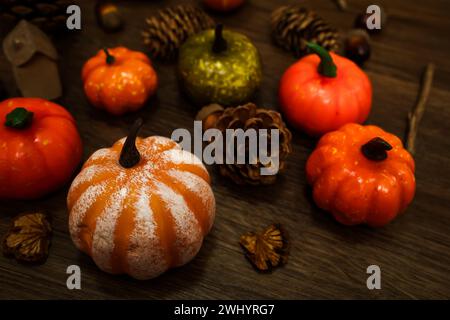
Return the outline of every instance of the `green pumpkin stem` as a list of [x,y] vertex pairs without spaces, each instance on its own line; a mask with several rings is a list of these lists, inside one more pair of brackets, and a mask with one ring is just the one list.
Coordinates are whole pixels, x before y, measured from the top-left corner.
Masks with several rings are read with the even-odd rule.
[[127,168],[132,168],[140,162],[141,157],[139,152],[136,146],[136,140],[138,132],[143,124],[143,120],[139,117],[134,123],[130,129],[129,133],[123,146],[120,154],[119,163],[122,167]]
[[217,24],[215,30],[214,41],[212,49],[213,52],[217,54],[221,53],[227,50],[228,45],[227,42],[223,36],[223,25],[221,24]]
[[22,107],[18,107],[6,115],[6,120],[4,124],[7,127],[18,129],[23,129],[27,127],[31,124],[33,117],[33,112],[31,112]]
[[104,48],[103,51],[105,52],[106,56],[106,63],[109,65],[111,65],[115,63],[115,57],[111,55],[108,49],[106,48]]
[[320,63],[318,67],[318,72],[323,76],[333,78],[337,76],[337,68],[331,56],[328,51],[319,45],[318,45],[314,43],[308,42],[307,45],[308,48],[320,57]]
[[377,137],[372,139],[361,147],[361,151],[366,158],[373,161],[381,161],[385,160],[388,156],[387,151],[391,150],[392,146],[386,141],[379,137]]

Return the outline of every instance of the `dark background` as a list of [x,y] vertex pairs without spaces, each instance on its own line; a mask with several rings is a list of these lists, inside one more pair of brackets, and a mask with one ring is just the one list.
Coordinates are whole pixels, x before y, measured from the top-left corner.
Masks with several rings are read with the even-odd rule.
[[[186,266],[169,272],[154,280],[141,282],[125,276],[112,276],[100,271],[89,257],[76,250],[71,241],[67,226],[66,196],[68,187],[42,200],[33,202],[0,202],[0,235],[5,233],[13,216],[21,212],[38,208],[46,209],[53,217],[54,234],[48,262],[40,266],[23,266],[11,259],[0,257],[0,298],[63,299],[86,298],[148,298],[152,299],[271,298],[297,299],[306,298],[365,298],[450,298],[450,165],[449,125],[450,121],[450,64],[449,60],[450,2],[443,0],[413,1],[375,1],[385,7],[389,15],[387,24],[381,34],[372,38],[373,56],[364,67],[373,83],[374,93],[373,109],[368,122],[404,137],[407,114],[416,101],[421,73],[428,62],[433,61],[437,66],[434,84],[418,138],[416,160],[417,196],[405,214],[386,227],[375,230],[362,226],[350,228],[340,225],[313,204],[305,177],[305,163],[316,142],[300,132],[294,132],[294,152],[288,162],[288,169],[273,186],[265,187],[238,187],[218,175],[216,168],[210,168],[217,205],[217,216],[215,225],[195,260]],[[120,6],[128,24],[123,31],[115,34],[105,34],[96,24],[93,11],[94,1],[79,1],[82,6],[82,30],[54,40],[60,55],[60,69],[65,95],[60,101],[76,118],[84,144],[84,160],[97,149],[108,146],[125,135],[129,126],[138,115],[144,117],[146,123],[141,135],[170,135],[174,129],[182,127],[192,130],[195,110],[180,93],[175,76],[175,64],[155,63],[161,82],[157,96],[139,113],[116,118],[95,110],[88,104],[84,96],[80,74],[83,63],[101,47],[123,45],[132,49],[145,51],[140,34],[146,17],[165,5],[189,1],[121,1]],[[344,31],[350,29],[355,16],[373,2],[350,0],[348,12],[340,12],[332,0],[297,1],[250,0],[243,8],[229,15],[212,14],[218,21],[249,36],[260,50],[264,66],[264,82],[254,101],[261,107],[278,109],[277,90],[279,79],[287,67],[295,61],[294,57],[273,45],[270,39],[269,19],[271,11],[280,5],[300,2],[315,10],[332,24]],[[282,222],[291,236],[291,252],[288,264],[270,274],[258,274],[244,258],[238,243],[241,233],[262,228],[273,222]],[[69,291],[66,287],[66,268],[73,264],[80,265],[82,272],[82,290]],[[366,268],[372,264],[380,265],[382,273],[382,289],[370,291],[366,286]],[[16,94],[9,64],[0,52],[0,77],[11,95]],[[1,26],[0,40],[5,36],[5,27]]]

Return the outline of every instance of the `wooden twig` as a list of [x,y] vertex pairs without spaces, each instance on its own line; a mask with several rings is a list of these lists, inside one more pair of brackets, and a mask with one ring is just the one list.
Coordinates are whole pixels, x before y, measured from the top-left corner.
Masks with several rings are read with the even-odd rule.
[[415,146],[416,138],[418,131],[419,125],[425,111],[426,106],[431,89],[434,75],[435,66],[433,63],[429,63],[426,68],[423,74],[421,84],[420,90],[417,102],[415,106],[412,111],[408,115],[409,124],[408,127],[408,132],[406,145],[409,152],[414,156],[415,150]]
[[348,6],[347,0],[333,0],[336,4],[338,8],[342,11],[343,11],[347,10]]

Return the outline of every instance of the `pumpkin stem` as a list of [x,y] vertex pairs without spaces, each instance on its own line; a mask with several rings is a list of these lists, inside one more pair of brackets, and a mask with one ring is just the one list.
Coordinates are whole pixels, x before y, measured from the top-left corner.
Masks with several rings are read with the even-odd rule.
[[392,149],[392,147],[388,142],[383,139],[379,137],[376,137],[371,140],[365,144],[361,147],[361,151],[366,158],[373,161],[382,161],[386,159],[388,155],[387,152],[388,151]]
[[318,67],[318,73],[322,75],[323,76],[333,78],[337,76],[337,68],[329,52],[321,46],[317,44],[309,42],[308,41],[307,46],[308,48],[320,57],[320,63]]
[[120,165],[125,168],[131,168],[140,162],[140,154],[136,147],[136,143],[137,134],[143,124],[143,120],[139,117],[134,123],[130,129],[129,133],[124,144],[120,155],[119,162]]
[[115,57],[111,55],[108,49],[106,48],[104,48],[103,51],[105,52],[106,56],[106,63],[109,65],[111,65],[115,63]]
[[6,126],[12,128],[19,129],[23,129],[27,127],[31,124],[33,116],[33,112],[30,112],[24,108],[20,107],[18,107],[6,115],[6,120],[4,124]]
[[215,30],[215,36],[213,45],[212,50],[214,53],[218,54],[227,50],[228,45],[227,42],[223,36],[223,24],[217,24]]

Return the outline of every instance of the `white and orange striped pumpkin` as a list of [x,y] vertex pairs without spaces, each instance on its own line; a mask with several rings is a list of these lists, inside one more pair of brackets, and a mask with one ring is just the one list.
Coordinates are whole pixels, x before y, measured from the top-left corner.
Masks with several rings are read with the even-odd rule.
[[[193,259],[200,249],[203,239],[212,227],[215,214],[215,199],[210,186],[210,179],[207,171],[200,160],[191,153],[184,150],[175,142],[167,138],[155,136],[144,138],[136,138],[137,128],[133,134],[116,142],[112,147],[98,150],[85,163],[81,172],[72,183],[67,200],[70,213],[69,222],[70,233],[75,244],[80,250],[90,255],[101,270],[115,274],[125,273],[137,279],[148,279],[156,277],[170,268],[183,265]],[[134,159],[132,164],[126,158],[126,153]]]

